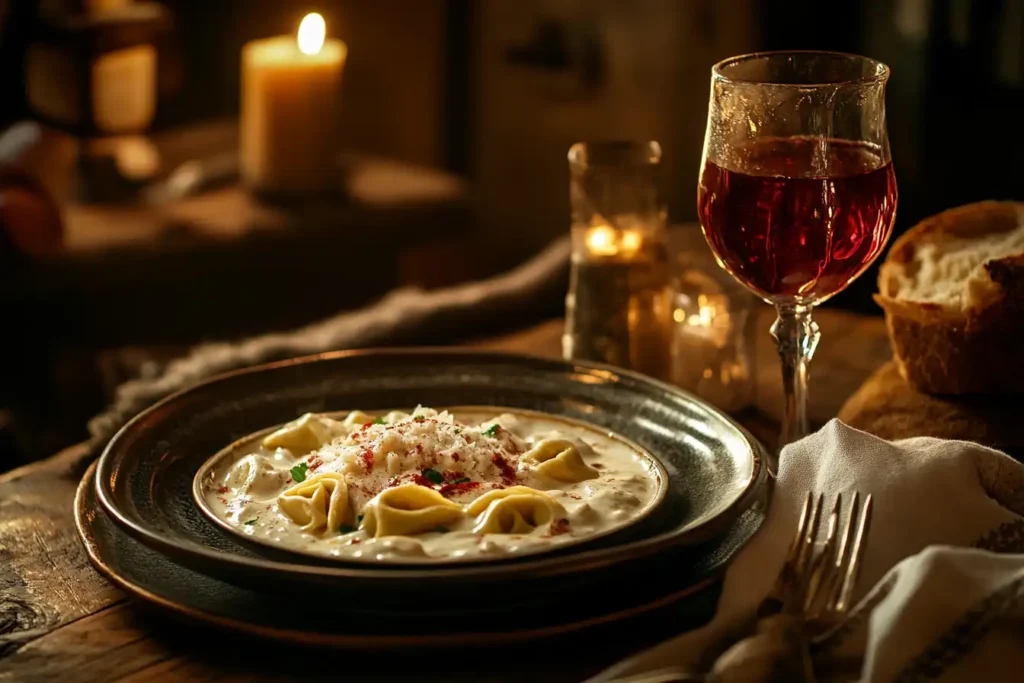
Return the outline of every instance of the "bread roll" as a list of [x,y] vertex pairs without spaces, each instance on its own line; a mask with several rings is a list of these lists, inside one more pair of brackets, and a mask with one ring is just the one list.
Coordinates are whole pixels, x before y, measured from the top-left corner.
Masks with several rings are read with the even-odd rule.
[[850,426],[889,440],[922,436],[971,441],[1007,452],[1019,460],[1024,459],[1024,397],[992,396],[939,397],[920,392],[904,381],[895,362],[889,362],[876,371],[847,401],[839,411],[838,418]]
[[987,201],[947,210],[918,224],[894,243],[879,274],[879,293],[874,297],[884,310],[899,373],[920,391],[936,394],[956,394],[1024,392],[1024,363],[1021,358],[1024,341],[1024,203]]

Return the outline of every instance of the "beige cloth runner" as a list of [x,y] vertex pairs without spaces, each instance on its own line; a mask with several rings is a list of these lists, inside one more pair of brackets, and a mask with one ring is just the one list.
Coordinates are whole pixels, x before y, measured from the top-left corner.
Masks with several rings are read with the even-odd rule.
[[485,280],[432,291],[410,287],[395,290],[378,302],[360,310],[346,312],[297,330],[260,336],[238,342],[209,343],[195,347],[186,356],[147,376],[125,383],[118,388],[113,405],[89,423],[93,453],[104,445],[127,420],[165,396],[222,372],[275,360],[336,350],[408,343],[430,337],[430,329],[462,330],[466,333],[478,332],[489,323],[518,314],[544,300],[554,300],[564,295],[568,278],[570,243],[567,236],[556,241],[525,264],[507,273]]

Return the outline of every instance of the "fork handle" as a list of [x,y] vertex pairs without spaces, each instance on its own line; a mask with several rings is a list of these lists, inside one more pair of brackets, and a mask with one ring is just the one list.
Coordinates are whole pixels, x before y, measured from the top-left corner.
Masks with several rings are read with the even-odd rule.
[[755,634],[736,643],[716,661],[709,678],[709,683],[815,683],[815,679],[803,619],[791,615],[781,614],[761,620],[758,624]]

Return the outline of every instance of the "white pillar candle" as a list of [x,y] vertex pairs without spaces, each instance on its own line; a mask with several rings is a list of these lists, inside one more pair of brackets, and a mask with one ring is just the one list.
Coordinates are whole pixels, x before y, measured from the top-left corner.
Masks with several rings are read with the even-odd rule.
[[322,17],[316,13],[305,16],[296,37],[281,36],[250,42],[244,46],[242,54],[242,93],[240,147],[240,164],[243,181],[253,189],[274,194],[298,194],[328,191],[340,188],[341,175],[337,167],[340,83],[348,47],[339,39],[325,39],[325,25]]

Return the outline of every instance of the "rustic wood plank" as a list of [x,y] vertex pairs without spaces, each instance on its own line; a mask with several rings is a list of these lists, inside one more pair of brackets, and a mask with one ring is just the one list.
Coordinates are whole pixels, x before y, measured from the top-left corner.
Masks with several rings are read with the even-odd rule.
[[[93,681],[99,682],[288,680],[294,677],[294,652],[272,655],[257,670],[244,666],[254,644],[228,636],[209,638],[207,634],[152,616],[130,604],[90,567],[74,530],[71,506],[85,448],[75,446],[45,461],[0,476],[0,681]],[[820,423],[833,416],[843,402],[869,373],[890,357],[882,321],[824,309],[817,315],[824,337],[811,370],[812,420]],[[779,391],[777,359],[767,329],[773,313],[765,308],[758,323],[766,331],[757,341],[757,406],[736,417],[769,445],[774,439]],[[528,677],[536,682],[580,680],[584,667],[599,667],[609,662],[595,660],[557,665],[538,676],[535,661],[503,662],[486,676],[453,673],[442,680],[505,681]],[[475,343],[474,347],[559,357],[562,321],[552,321],[511,335]],[[398,656],[406,673],[390,679],[374,674],[374,680],[406,680],[417,665],[414,658]],[[333,658],[331,668],[310,672],[310,680],[332,680]],[[604,651],[605,657],[622,655]]]
[[98,575],[89,564],[74,530],[71,504],[78,481],[74,466],[85,449],[75,446],[42,463],[18,469],[0,477],[0,661],[38,633],[90,614],[119,599],[121,594]]
[[[422,652],[367,655],[341,652],[325,658],[322,650],[306,650],[187,627],[175,621],[153,617],[147,610],[124,602],[72,622],[24,646],[13,658],[0,662],[0,679],[39,682],[123,683],[159,680],[172,683],[198,681],[293,681],[300,667],[303,680],[337,681],[338,658],[346,660],[348,674],[363,674],[376,682],[413,680],[436,681],[472,680],[481,683],[507,683],[518,680],[534,666],[528,661],[503,661],[487,660],[487,652],[466,653],[450,664],[431,660]],[[578,681],[581,671],[592,673],[612,661],[607,655],[592,662],[574,662],[553,656],[545,671],[529,677],[537,683]],[[380,657],[387,657],[388,671],[381,671]],[[254,661],[253,649],[259,649],[258,661]]]

